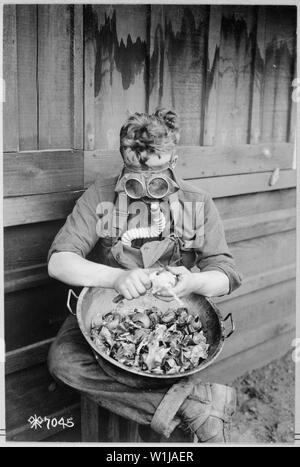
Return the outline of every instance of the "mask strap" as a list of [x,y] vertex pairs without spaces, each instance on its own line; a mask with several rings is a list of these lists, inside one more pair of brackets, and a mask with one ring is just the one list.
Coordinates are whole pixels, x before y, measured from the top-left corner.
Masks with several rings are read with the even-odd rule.
[[113,226],[114,230],[119,232],[118,236],[120,237],[123,232],[127,230],[128,207],[128,199],[126,194],[122,192],[119,192],[117,198],[114,208],[113,221]]
[[182,211],[181,206],[179,200],[178,192],[176,191],[169,196],[169,203],[173,221],[174,223],[174,233],[175,237],[181,236],[182,216]]

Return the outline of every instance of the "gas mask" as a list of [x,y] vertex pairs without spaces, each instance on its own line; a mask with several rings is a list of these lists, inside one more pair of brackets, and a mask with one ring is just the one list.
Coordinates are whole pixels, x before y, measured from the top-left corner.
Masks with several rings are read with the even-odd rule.
[[138,200],[145,197],[155,200],[159,200],[167,197],[179,189],[177,183],[170,177],[161,172],[149,171],[131,171],[125,174],[121,174],[116,185],[115,192],[125,192],[128,197],[132,199]]

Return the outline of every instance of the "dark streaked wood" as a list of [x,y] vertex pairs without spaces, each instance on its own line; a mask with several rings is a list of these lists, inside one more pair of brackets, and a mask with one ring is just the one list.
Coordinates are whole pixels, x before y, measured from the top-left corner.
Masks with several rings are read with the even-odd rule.
[[5,374],[8,375],[31,367],[45,362],[47,357],[50,346],[54,339],[51,338],[13,351],[6,353]]
[[38,112],[37,99],[38,89],[36,76],[37,72],[37,35],[38,31],[37,22],[37,5],[17,5],[17,39],[18,61],[18,91],[19,113],[19,144],[20,150],[33,150],[38,148],[38,130],[37,126],[38,122]]
[[65,150],[59,151],[45,151],[14,153],[8,153],[4,154],[4,196],[15,196],[66,191],[77,190],[83,188],[83,155],[82,151]]
[[292,98],[290,104],[290,115],[289,126],[288,133],[289,131],[288,140],[289,141],[295,144],[295,136],[297,128],[297,103],[295,98],[297,94],[297,85],[298,83],[296,73],[297,75],[297,71],[296,62],[294,65],[293,83],[292,81],[293,88],[292,93]]
[[236,5],[238,6],[211,6],[208,42],[208,68],[206,84],[206,96],[205,121],[204,144],[235,144],[248,142],[248,118],[251,102],[250,87],[253,73],[252,64],[252,52],[254,44],[255,12],[255,7]]
[[39,110],[39,149],[72,148],[73,144],[73,106],[72,59],[71,32],[73,11],[73,7],[68,5],[38,5],[38,70],[39,92],[38,100]]
[[202,136],[202,110],[204,106],[205,79],[206,73],[206,46],[209,12],[209,7],[204,5],[151,5],[150,57],[149,109],[152,113],[158,106],[176,110],[180,116],[181,136],[181,144],[200,144]]
[[[294,148],[293,144],[287,143],[279,143],[273,144],[264,144],[250,145],[244,144],[229,146],[177,146],[177,152],[179,157],[176,169],[179,175],[185,179],[195,179],[201,177],[206,177],[263,172],[273,170],[277,167],[281,169],[291,169],[293,166],[293,154]],[[84,182],[85,186],[89,185],[95,178],[97,172],[101,172],[104,177],[120,171],[123,165],[121,156],[119,150],[100,150],[91,151],[84,151]]]
[[17,35],[16,12],[16,5],[5,4],[3,8],[3,76],[4,80],[3,85],[4,98],[3,109],[3,149],[6,151],[17,151],[19,148],[19,120],[18,116],[19,112],[18,105],[18,91],[17,48]]
[[73,125],[74,137],[73,148],[78,149],[83,149],[83,109],[84,105],[83,100],[84,89],[83,88],[84,84],[83,79],[84,69],[83,48],[84,50],[83,11],[83,5],[74,5],[74,17],[73,15],[74,30],[72,31],[73,51],[72,50],[73,56],[72,58],[73,62],[73,68],[72,72],[73,78],[74,100],[73,105]]
[[258,14],[256,40],[255,73],[254,78],[251,129],[251,143],[275,141],[289,141],[289,126],[293,72],[295,56],[296,12],[295,7],[289,6],[284,7],[274,6],[258,6]]
[[92,149],[98,148],[115,149],[119,147],[119,131],[129,112],[146,111],[146,84],[145,65],[147,50],[146,38],[147,24],[147,15],[148,5],[101,5],[86,5],[84,11],[85,49],[85,149]]

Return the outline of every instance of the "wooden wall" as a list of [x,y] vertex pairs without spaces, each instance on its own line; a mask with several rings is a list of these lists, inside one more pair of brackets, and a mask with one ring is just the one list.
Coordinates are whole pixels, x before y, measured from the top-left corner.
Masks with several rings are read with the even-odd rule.
[[[172,6],[154,5],[77,6],[65,5],[10,5],[4,7],[4,68],[6,83],[6,101],[4,105],[4,172],[6,331],[7,360],[6,364],[7,426],[9,439],[22,440],[44,439],[50,436],[49,432],[29,430],[27,420],[31,414],[74,416],[79,427],[79,408],[77,395],[71,391],[55,386],[48,374],[45,361],[50,342],[67,314],[65,304],[67,287],[47,277],[46,266],[47,252],[52,240],[81,193],[94,179],[96,172],[117,173],[121,165],[118,149],[119,128],[129,112],[154,110],[157,105],[175,108],[181,116],[182,130],[178,174],[212,193],[223,219],[228,243],[245,278],[243,286],[231,296],[217,300],[224,316],[231,310],[237,325],[237,332],[227,343],[217,363],[204,372],[203,377],[222,382],[228,381],[252,368],[262,365],[284,353],[290,346],[294,330],[295,310],[295,172],[293,165],[295,114],[291,98],[291,82],[294,76],[296,12],[293,7]],[[64,432],[59,439],[73,436]]]

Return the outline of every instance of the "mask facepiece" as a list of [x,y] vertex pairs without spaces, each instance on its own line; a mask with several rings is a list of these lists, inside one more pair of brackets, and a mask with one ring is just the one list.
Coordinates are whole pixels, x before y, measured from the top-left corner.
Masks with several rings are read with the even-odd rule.
[[175,181],[166,175],[157,173],[138,172],[134,173],[127,173],[120,177],[115,188],[117,192],[124,191],[128,197],[135,199],[139,199],[146,197],[153,199],[161,199],[168,196],[179,188]]

